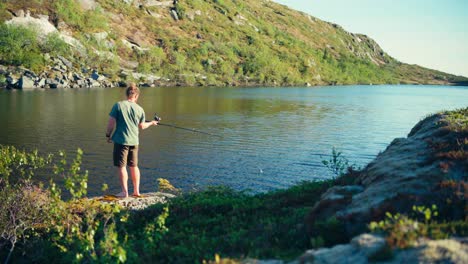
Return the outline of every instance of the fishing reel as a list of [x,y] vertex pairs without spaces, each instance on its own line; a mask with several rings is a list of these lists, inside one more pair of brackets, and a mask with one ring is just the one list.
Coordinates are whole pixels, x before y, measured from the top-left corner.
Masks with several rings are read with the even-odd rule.
[[159,122],[161,119],[162,121],[161,117],[158,116],[157,113],[155,113],[153,118],[154,120]]

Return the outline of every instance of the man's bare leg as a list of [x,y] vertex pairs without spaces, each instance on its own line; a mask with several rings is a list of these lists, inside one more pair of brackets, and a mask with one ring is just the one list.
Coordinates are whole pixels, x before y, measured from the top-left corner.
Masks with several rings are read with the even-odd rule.
[[116,195],[119,197],[123,197],[124,198],[128,197],[128,175],[126,167],[125,166],[123,167],[119,167],[118,170],[122,192]]
[[133,195],[135,196],[139,196],[140,194],[139,188],[140,182],[140,171],[138,167],[137,166],[135,167],[130,167],[130,172],[133,184],[134,190]]

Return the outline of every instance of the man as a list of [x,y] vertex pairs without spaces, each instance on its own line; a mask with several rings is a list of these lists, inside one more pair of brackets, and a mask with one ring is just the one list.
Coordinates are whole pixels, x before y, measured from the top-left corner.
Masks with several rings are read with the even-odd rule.
[[138,166],[138,161],[139,129],[145,129],[151,126],[155,126],[159,123],[156,121],[146,122],[144,110],[137,103],[140,94],[140,90],[133,82],[126,90],[127,100],[119,101],[112,107],[106,133],[107,141],[110,143],[114,142],[113,158],[114,166],[118,167],[118,172],[122,191],[115,196],[122,198],[128,197],[128,175],[126,167],[128,165],[130,169],[131,176],[134,189],[133,196],[140,196],[139,186],[140,182],[140,172]]

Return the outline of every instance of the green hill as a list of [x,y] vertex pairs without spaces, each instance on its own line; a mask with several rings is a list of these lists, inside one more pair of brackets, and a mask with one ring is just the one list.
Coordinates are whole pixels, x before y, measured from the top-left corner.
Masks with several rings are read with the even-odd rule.
[[[60,55],[70,62],[73,69],[84,74],[93,68],[113,81],[128,81],[132,80],[154,82],[158,85],[267,85],[388,84],[466,84],[467,78],[402,63],[386,54],[375,41],[365,35],[349,33],[336,24],[332,24],[268,0],[182,0],[176,1],[138,0],[8,0],[0,2],[0,19],[9,23],[0,27],[0,64],[7,66],[22,66],[31,70],[36,74],[46,71],[48,77],[54,77],[53,60]],[[16,26],[29,19],[39,26],[26,29]],[[45,28],[52,32],[48,35],[36,27]],[[50,29],[50,24],[58,30]]]

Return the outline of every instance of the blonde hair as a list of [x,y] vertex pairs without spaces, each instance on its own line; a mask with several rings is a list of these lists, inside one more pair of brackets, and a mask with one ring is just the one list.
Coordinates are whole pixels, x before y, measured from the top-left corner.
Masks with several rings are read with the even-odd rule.
[[128,98],[131,98],[136,96],[140,94],[140,90],[139,89],[136,85],[135,83],[131,83],[126,90],[126,94]]

